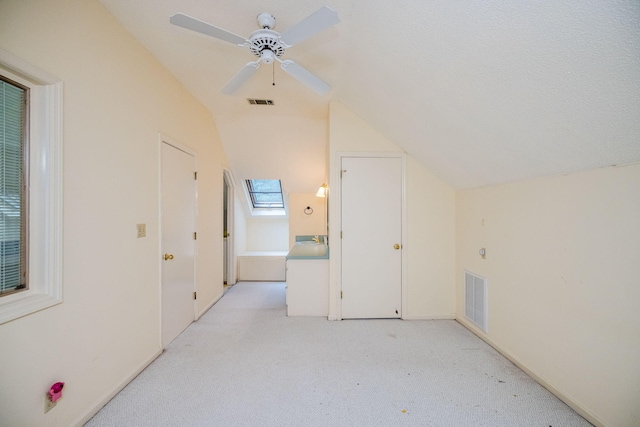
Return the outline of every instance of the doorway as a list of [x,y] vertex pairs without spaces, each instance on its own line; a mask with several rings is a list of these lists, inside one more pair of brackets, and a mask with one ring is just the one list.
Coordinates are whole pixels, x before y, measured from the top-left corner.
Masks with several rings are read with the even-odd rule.
[[184,147],[161,140],[161,147],[161,264],[161,337],[163,349],[194,321],[196,313],[194,294],[196,289],[195,275],[196,249],[195,233],[196,229],[196,161],[195,154]]
[[342,156],[341,162],[341,310],[343,319],[356,318],[402,318],[402,283],[403,187],[403,157],[354,157]]
[[223,277],[225,288],[226,289],[236,283],[236,261],[234,245],[234,203],[235,188],[233,178],[230,171],[224,169],[223,174]]

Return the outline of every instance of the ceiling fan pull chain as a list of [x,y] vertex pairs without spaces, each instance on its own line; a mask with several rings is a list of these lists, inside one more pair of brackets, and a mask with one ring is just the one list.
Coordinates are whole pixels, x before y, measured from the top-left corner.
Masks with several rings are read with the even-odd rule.
[[275,63],[276,62],[272,63],[272,86],[275,86]]

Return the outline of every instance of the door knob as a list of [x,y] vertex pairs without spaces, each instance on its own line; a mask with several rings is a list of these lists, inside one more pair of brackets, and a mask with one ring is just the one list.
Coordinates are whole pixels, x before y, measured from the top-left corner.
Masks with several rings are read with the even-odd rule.
[[164,256],[164,260],[172,260],[174,259],[174,255],[173,254],[169,254],[165,253]]
[[401,246],[398,244],[394,244],[394,248],[395,250],[399,250]]

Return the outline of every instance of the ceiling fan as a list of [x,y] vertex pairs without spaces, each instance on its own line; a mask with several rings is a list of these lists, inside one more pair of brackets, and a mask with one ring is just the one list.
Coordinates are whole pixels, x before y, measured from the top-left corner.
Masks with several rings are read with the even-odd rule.
[[284,60],[280,59],[285,50],[327,29],[340,21],[336,11],[324,6],[303,20],[282,33],[274,32],[275,22],[275,17],[268,13],[260,13],[257,18],[260,29],[253,32],[248,39],[181,13],[173,15],[169,23],[235,44],[242,47],[247,47],[259,59],[246,64],[220,91],[225,94],[232,94],[256,72],[261,63],[268,64],[278,61],[284,71],[317,93],[324,94],[332,88],[325,82],[292,60]]

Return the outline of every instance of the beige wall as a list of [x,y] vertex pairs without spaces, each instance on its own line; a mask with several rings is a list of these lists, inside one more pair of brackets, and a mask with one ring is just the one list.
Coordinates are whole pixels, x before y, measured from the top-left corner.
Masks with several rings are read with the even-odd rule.
[[[244,180],[240,180],[236,185],[236,190],[234,200],[235,211],[234,214],[235,223],[234,244],[237,255],[242,255],[248,252],[259,251],[287,251],[289,248],[289,216],[252,215],[250,211],[249,202],[246,191]],[[283,194],[285,204],[288,208],[288,195]]]
[[[133,39],[97,1],[79,0],[48,2],[33,0],[3,0],[0,4],[0,47],[64,81],[64,174],[64,262],[63,303],[0,326],[0,426],[68,426],[81,421],[160,351],[159,166],[159,131],[197,152],[200,166],[198,244],[200,260],[198,271],[198,313],[222,293],[222,167],[225,160],[213,121],[207,111],[140,45]],[[48,414],[43,413],[45,391],[56,381],[66,381],[64,396]],[[137,223],[147,223],[147,238],[136,239]]]
[[[458,192],[456,202],[457,250],[456,279],[458,317],[464,322],[463,274],[465,269],[488,278],[488,334],[479,333],[553,389],[568,398],[593,421],[613,426],[640,425],[640,317],[637,312],[640,299],[640,165],[623,166]],[[486,259],[481,259],[477,251],[486,246]]]
[[[406,306],[403,312],[403,319],[455,318],[454,272],[455,268],[455,194],[453,190],[407,155],[405,183],[406,193],[407,241],[403,242],[407,268]],[[341,103],[331,102],[330,107],[330,189],[340,185],[339,170],[337,152],[401,152],[400,148],[380,134]],[[330,263],[330,319],[339,315],[339,282],[337,272],[337,258],[339,254],[334,242],[339,242],[339,221],[340,209],[338,201],[329,195],[329,241],[332,248]],[[373,230],[380,224],[371,224]]]
[[235,255],[239,255],[247,251],[247,222],[244,205],[247,203],[243,201],[242,202],[241,197],[245,197],[244,193],[236,192],[234,199],[234,234],[230,237],[234,239]]
[[[326,213],[325,206],[326,198],[316,197],[315,193],[289,193],[289,248],[294,245],[296,235],[321,235],[326,234]],[[306,214],[305,209],[310,206],[313,211],[311,214]]]
[[[0,47],[64,81],[64,303],[0,326],[0,425],[35,425],[66,426],[81,421],[160,351],[159,306],[159,194],[158,131],[199,153],[199,226],[198,313],[222,294],[222,167],[226,162],[211,116],[96,1],[45,2],[34,0],[3,0],[0,4]],[[457,317],[465,324],[462,278],[465,268],[489,279],[489,334],[479,333],[551,388],[568,398],[591,419],[609,425],[623,426],[640,424],[640,339],[638,265],[640,257],[640,164],[472,190],[455,191],[406,155],[407,278],[405,319]],[[330,187],[339,185],[336,152],[398,152],[402,151],[341,104],[333,102],[330,107],[329,134]],[[289,249],[287,220],[277,220],[285,238],[264,237],[247,243],[247,234],[256,236],[257,220],[236,221],[236,251]],[[43,415],[43,396],[49,386],[58,379],[66,382],[65,396],[49,414]],[[332,250],[330,283],[331,313],[336,316],[338,283]],[[338,223],[339,205],[330,199],[330,225]],[[147,223],[148,238],[136,239],[137,223]],[[331,242],[339,242],[339,228],[330,226]],[[324,123],[317,124],[317,141],[324,141]],[[486,246],[488,259],[482,260],[476,251]]]
[[287,106],[267,106],[252,106],[247,104],[235,114],[216,117],[216,124],[232,167],[239,195],[244,192],[242,188],[246,179],[280,179],[285,197],[289,194],[314,191],[322,184],[326,171],[326,115],[319,117],[305,117],[283,113]]
[[246,219],[246,251],[288,251],[289,227],[289,218],[250,217]]
[[407,241],[405,245],[408,258],[408,273],[407,318],[453,318],[455,311],[454,268],[455,260],[455,194],[452,188],[436,177],[410,156],[407,156],[407,182],[406,186],[407,210]]

